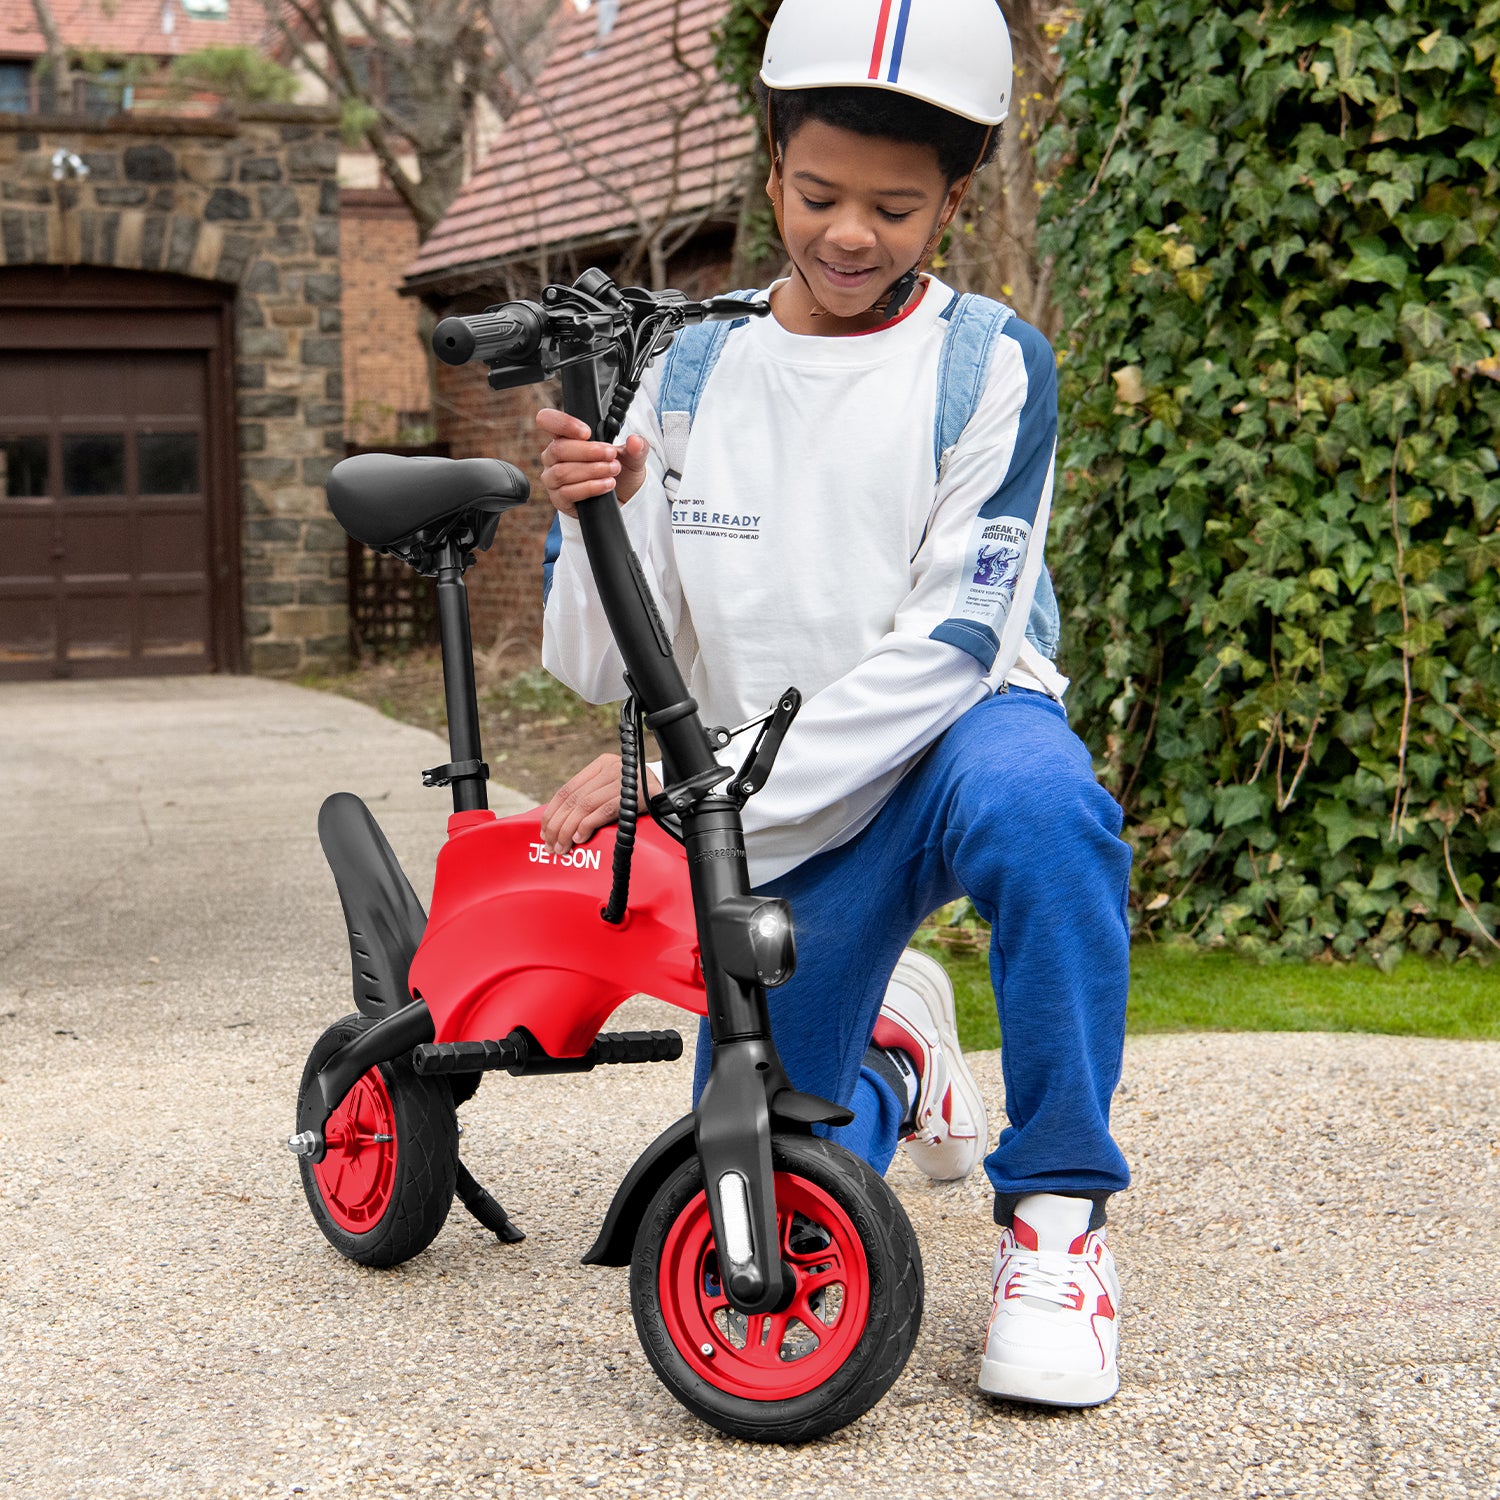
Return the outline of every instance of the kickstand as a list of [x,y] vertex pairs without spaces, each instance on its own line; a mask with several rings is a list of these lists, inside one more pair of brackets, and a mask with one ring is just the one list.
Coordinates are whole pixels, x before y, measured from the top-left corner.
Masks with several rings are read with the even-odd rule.
[[519,1243],[527,1237],[511,1220],[499,1202],[483,1188],[460,1161],[457,1165],[456,1192],[466,1209],[482,1226],[492,1231],[502,1243]]

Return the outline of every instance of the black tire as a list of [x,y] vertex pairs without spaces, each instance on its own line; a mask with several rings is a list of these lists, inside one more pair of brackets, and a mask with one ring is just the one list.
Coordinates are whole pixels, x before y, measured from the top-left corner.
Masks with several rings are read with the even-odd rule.
[[[834,1432],[869,1411],[895,1382],[916,1343],[923,1306],[923,1275],[917,1239],[900,1202],[870,1167],[847,1151],[820,1138],[783,1135],[772,1138],[782,1253],[798,1273],[798,1294],[787,1313],[771,1316],[770,1327],[732,1312],[723,1297],[705,1202],[701,1166],[696,1156],[674,1171],[659,1190],[638,1228],[629,1286],[637,1330],[649,1361],[674,1397],[701,1419],[729,1435],[754,1441],[800,1443]],[[701,1342],[713,1344],[714,1354],[705,1357]],[[861,1297],[857,1283],[862,1273],[867,1295]]]
[[449,1074],[447,1079],[455,1108],[462,1106],[476,1095],[485,1075],[479,1072]]
[[[368,1267],[388,1267],[407,1261],[429,1246],[444,1224],[454,1196],[458,1157],[457,1121],[447,1079],[418,1077],[404,1058],[367,1071],[327,1123],[328,1150],[321,1164],[299,1159],[302,1184],[315,1221],[327,1240],[344,1256]],[[329,1026],[313,1047],[304,1069],[298,1096],[298,1107],[322,1065],[345,1041],[377,1024],[370,1018],[354,1013]],[[336,1144],[347,1130],[361,1135],[346,1148]]]

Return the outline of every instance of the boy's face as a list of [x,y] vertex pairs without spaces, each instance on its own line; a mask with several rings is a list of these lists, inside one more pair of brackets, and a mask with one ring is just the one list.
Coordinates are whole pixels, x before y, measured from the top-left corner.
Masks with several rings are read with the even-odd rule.
[[[884,314],[869,310],[901,276],[913,267],[936,230],[957,208],[962,184],[948,185],[933,147],[867,136],[809,119],[786,141],[782,164],[783,227],[787,251],[800,272],[779,294],[775,313],[784,326],[797,333],[836,334],[877,326]],[[775,196],[775,173],[769,188]],[[826,315],[814,314],[820,304]]]

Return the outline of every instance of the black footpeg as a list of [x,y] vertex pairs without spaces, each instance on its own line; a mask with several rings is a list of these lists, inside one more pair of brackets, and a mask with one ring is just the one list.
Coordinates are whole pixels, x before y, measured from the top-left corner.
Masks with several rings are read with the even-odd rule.
[[683,1055],[682,1036],[674,1030],[600,1033],[584,1055],[574,1058],[553,1058],[523,1031],[514,1031],[503,1040],[418,1045],[412,1053],[413,1069],[423,1076],[503,1070],[514,1076],[587,1072],[600,1065],[675,1061]]

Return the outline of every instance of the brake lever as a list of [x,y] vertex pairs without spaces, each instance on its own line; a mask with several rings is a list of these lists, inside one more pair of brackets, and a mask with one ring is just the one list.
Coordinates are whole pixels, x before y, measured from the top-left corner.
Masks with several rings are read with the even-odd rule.
[[774,709],[765,720],[746,760],[726,790],[739,806],[763,787],[770,774],[785,735],[801,706],[801,693],[794,687],[789,687],[781,696]]

